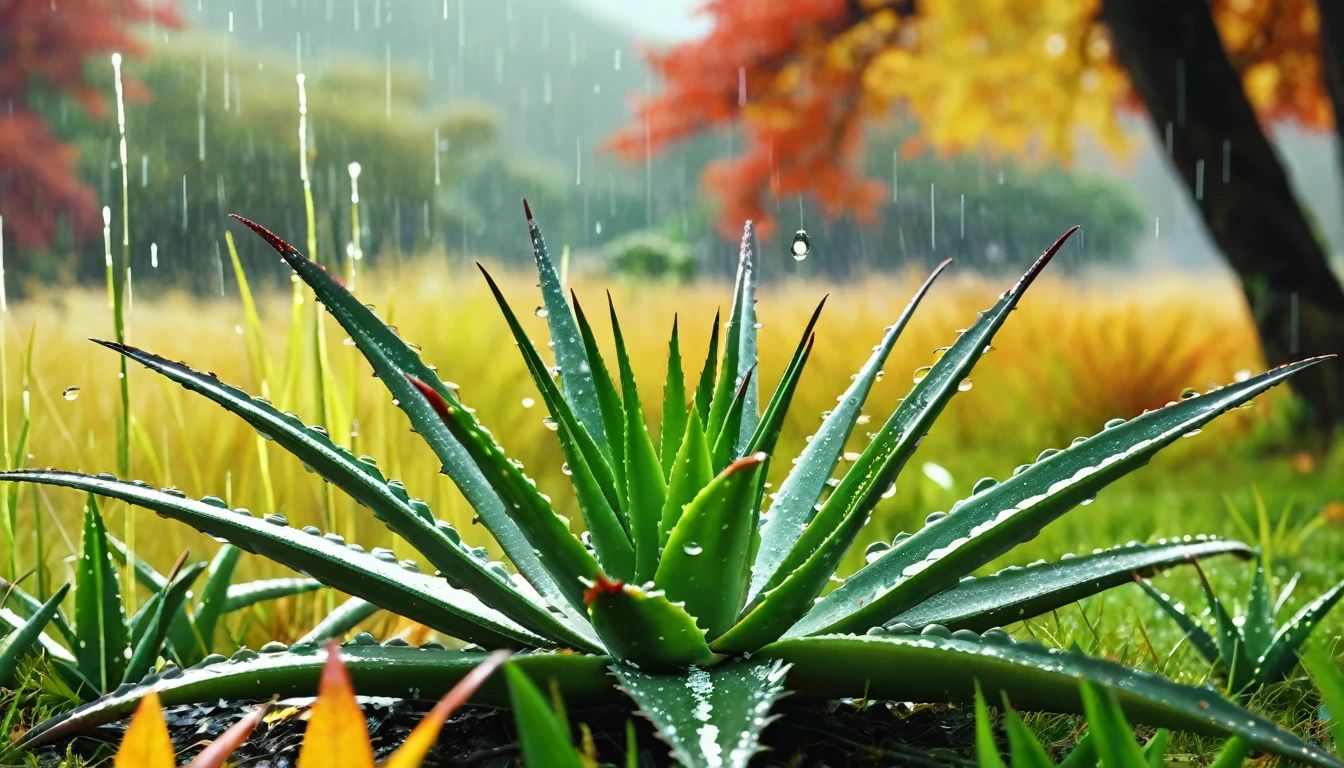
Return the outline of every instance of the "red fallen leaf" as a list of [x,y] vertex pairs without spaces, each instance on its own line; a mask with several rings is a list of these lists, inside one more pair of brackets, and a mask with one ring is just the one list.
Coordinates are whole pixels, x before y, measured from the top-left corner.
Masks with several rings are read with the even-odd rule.
[[608,579],[603,573],[598,572],[592,586],[585,590],[584,595],[584,599],[585,605],[590,605],[597,599],[603,595],[620,593],[623,589],[625,585],[619,580],[614,580]]

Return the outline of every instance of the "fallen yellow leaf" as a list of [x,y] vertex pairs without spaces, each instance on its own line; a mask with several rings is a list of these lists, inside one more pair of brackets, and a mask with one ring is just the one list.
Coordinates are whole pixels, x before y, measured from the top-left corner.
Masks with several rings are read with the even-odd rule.
[[355,698],[349,674],[341,660],[339,646],[333,643],[328,646],[326,663],[321,674],[318,699],[312,708],[303,743],[297,762],[297,768],[374,768],[374,758],[364,715]]
[[114,768],[172,768],[176,765],[175,751],[162,715],[157,694],[151,691],[140,703],[125,733],[120,747],[114,759]]

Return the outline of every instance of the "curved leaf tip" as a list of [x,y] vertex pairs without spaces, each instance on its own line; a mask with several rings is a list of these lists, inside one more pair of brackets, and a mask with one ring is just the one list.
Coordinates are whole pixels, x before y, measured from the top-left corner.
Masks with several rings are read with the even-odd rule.
[[1033,264],[1013,288],[1014,292],[1021,292],[1026,290],[1061,248],[1066,241],[1076,232],[1081,229],[1081,225],[1074,225],[1057,239]]
[[534,223],[534,217],[529,204],[526,198],[522,198],[522,202],[526,218],[530,224]]
[[740,458],[733,462],[723,471],[722,476],[726,477],[744,469],[748,469],[756,466],[764,462],[769,457],[763,452],[758,452],[754,454]]
[[229,217],[238,221],[252,230],[275,249],[283,255],[296,254],[300,253],[295,248],[266,228],[242,216],[230,213]]

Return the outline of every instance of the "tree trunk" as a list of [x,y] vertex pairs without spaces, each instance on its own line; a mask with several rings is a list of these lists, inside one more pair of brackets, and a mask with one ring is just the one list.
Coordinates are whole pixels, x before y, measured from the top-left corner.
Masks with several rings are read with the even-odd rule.
[[[1194,199],[1209,232],[1241,282],[1258,331],[1267,362],[1274,366],[1315,355],[1344,352],[1344,295],[1319,242],[1295,198],[1282,165],[1260,126],[1219,38],[1206,0],[1104,0],[1101,15],[1112,33],[1117,60],[1126,68],[1134,87],[1147,108],[1160,140],[1169,148],[1169,159]],[[1325,363],[1296,376],[1291,384],[1304,403],[1309,424],[1328,430],[1344,421],[1344,380],[1338,363]],[[1339,0],[1322,0],[1323,7]]]

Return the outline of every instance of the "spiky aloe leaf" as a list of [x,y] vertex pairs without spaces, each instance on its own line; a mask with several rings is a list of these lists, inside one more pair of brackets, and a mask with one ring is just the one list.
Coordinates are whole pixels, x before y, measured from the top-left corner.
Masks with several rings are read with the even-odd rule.
[[680,444],[678,454],[674,463],[661,516],[660,529],[660,545],[665,546],[669,535],[683,514],[684,509],[714,477],[709,449],[698,409],[693,406],[688,417],[685,434]]
[[822,298],[806,325],[801,338],[751,438],[746,445],[743,455],[761,452],[772,454],[779,436],[803,370],[809,357],[815,340],[814,331],[815,325],[825,304],[826,297]]
[[1259,560],[1256,564],[1245,618],[1241,630],[1248,658],[1258,660],[1268,649],[1273,638],[1274,630],[1272,603],[1263,560]]
[[[592,327],[584,313],[575,293],[571,290],[571,300],[580,332],[590,364],[602,415],[611,461],[611,467],[616,483],[621,515],[627,515],[628,501],[626,497],[624,409],[617,389],[599,349]],[[628,515],[624,520],[627,530],[629,526]]]
[[228,591],[242,551],[237,546],[225,543],[210,562],[205,583],[198,600],[191,607],[190,612],[181,611],[174,615],[168,635],[179,665],[194,665],[211,652],[219,619],[225,611]]
[[[933,272],[915,294],[894,324],[886,330],[880,343],[819,429],[800,454],[793,469],[782,483],[762,523],[760,549],[753,567],[749,603],[763,590],[777,585],[793,568],[781,568],[814,513],[813,506],[820,497],[841,456],[873,385],[900,334],[936,278],[950,261],[944,261]],[[795,569],[805,558],[791,564]]]
[[196,578],[206,567],[205,563],[195,563],[183,569],[183,563],[187,554],[185,551],[170,573],[168,586],[155,595],[154,606],[139,633],[139,637],[133,644],[133,652],[127,663],[121,682],[126,683],[137,681],[153,668],[155,661],[163,651],[172,618],[176,616],[188,594],[188,590]]
[[613,303],[608,295],[609,310],[615,342],[624,409],[625,455],[625,477],[627,490],[629,529],[635,546],[635,580],[641,583],[651,578],[658,564],[660,545],[659,529],[661,514],[666,498],[666,483],[646,425],[632,368]]
[[1321,621],[1344,595],[1344,582],[1341,582],[1299,610],[1286,625],[1279,629],[1264,656],[1256,664],[1260,670],[1256,675],[1259,681],[1267,682],[1280,679],[1290,673],[1297,663],[1298,651]]
[[981,636],[969,631],[951,632],[932,625],[919,634],[833,635],[782,640],[760,650],[753,658],[778,658],[794,664],[787,681],[788,687],[834,698],[859,697],[924,702],[971,702],[977,678],[990,695],[1003,691],[1021,709],[1074,713],[1084,711],[1078,685],[1084,679],[1115,691],[1125,715],[1134,722],[1217,736],[1240,735],[1256,748],[1323,768],[1338,768],[1342,764],[1335,757],[1260,716],[1238,706],[1213,689],[1183,686],[1163,677],[1078,653],[1013,641],[1006,633],[994,629]]
[[737,458],[736,452],[737,438],[747,404],[747,394],[755,373],[754,369],[749,369],[743,376],[726,414],[723,426],[711,451],[712,466],[716,472],[721,472]]
[[581,631],[582,619],[565,605],[561,591],[533,551],[533,547],[506,512],[503,504],[463,446],[455,439],[423,397],[416,396],[418,391],[404,376],[409,375],[429,386],[448,402],[456,402],[455,395],[405,342],[323,268],[306,258],[290,245],[263,227],[236,215],[231,215],[263,238],[314,292],[318,299],[338,321],[367,360],[400,409],[405,412],[416,432],[423,438],[443,464],[443,468],[476,512],[482,523],[518,570],[538,592],[567,612],[574,631]]
[[[44,631],[39,631],[37,641],[43,652],[52,658],[68,663],[73,667],[75,660],[74,656],[63,646]],[[6,628],[10,633],[22,629],[31,621],[34,614],[21,615],[8,608],[0,608],[0,628]]]
[[89,491],[84,519],[82,553],[76,576],[74,623],[80,640],[73,649],[81,673],[106,692],[120,681],[126,667],[126,651],[129,647],[129,632],[122,602],[118,575],[109,553],[104,524],[98,504],[90,487],[82,489]]
[[945,625],[950,629],[967,629],[978,632],[1038,615],[1134,580],[1137,574],[1148,575],[1195,560],[1225,554],[1250,557],[1251,549],[1240,541],[1162,541],[1152,544],[1135,544],[1053,562],[1041,562],[1023,567],[1010,567],[989,576],[967,579],[891,619],[889,625],[903,623],[916,628],[929,624]]
[[1228,691],[1234,693],[1241,693],[1252,683],[1252,659],[1248,654],[1241,628],[1236,624],[1223,603],[1217,596],[1201,569],[1198,574],[1209,605],[1209,611],[1214,616],[1216,632],[1214,636],[1223,665],[1228,677]]
[[608,442],[590,361],[577,327],[558,274],[551,259],[543,237],[525,199],[523,203],[541,289],[546,320],[553,346],[556,362],[564,388],[564,397],[578,420],[585,428],[597,446],[605,450]]
[[566,600],[577,608],[584,607],[582,579],[592,579],[598,572],[598,563],[570,531],[568,520],[557,514],[518,467],[508,460],[489,434],[463,406],[451,404],[429,385],[414,379],[410,380],[422,397],[426,399],[444,424],[448,425],[451,433],[466,449],[495,491],[508,505],[508,513],[537,551],[546,553],[543,562]]
[[708,423],[710,412],[710,405],[714,394],[716,383],[716,369],[720,334],[721,312],[717,310],[713,321],[707,353],[696,389],[694,400],[695,407],[699,413],[701,421],[708,429]]
[[554,766],[558,768],[583,768],[584,763],[580,760],[573,747],[567,720],[563,721],[551,709],[546,699],[524,671],[508,664],[504,671],[510,694],[510,704],[514,714],[524,764]]
[[672,469],[685,429],[687,418],[687,405],[685,384],[679,340],[678,319],[674,314],[674,323],[669,343],[668,366],[664,389],[660,436],[659,455],[665,479],[670,480]]
[[[99,342],[222,406],[304,463],[309,468],[366,507],[400,537],[412,544],[454,587],[470,591],[532,631],[562,643],[591,646],[591,641],[520,592],[502,568],[475,557],[450,525],[436,519],[424,503],[410,498],[400,483],[388,481],[370,461],[361,461],[331,440],[324,428],[307,426],[295,416],[282,413],[263,399],[255,398],[215,377],[135,348],[108,342]],[[206,641],[213,635],[215,619],[223,607],[222,601],[212,605],[208,599],[197,622]],[[221,573],[222,583],[211,579],[206,593],[223,595],[233,570],[231,565],[226,573]],[[174,644],[183,640],[180,622]],[[198,660],[208,649],[188,660]]]
[[[125,481],[52,470],[22,470],[0,474],[0,481],[23,481],[74,488],[131,503],[180,521],[210,535],[226,539],[243,550],[262,555],[348,594],[359,596],[406,617],[456,637],[490,647],[524,647],[549,645],[545,638],[532,634],[467,592],[450,587],[442,580],[402,566],[389,552],[384,558],[364,553],[356,544],[348,548],[339,537],[292,529],[280,514],[258,519],[245,510],[232,511]],[[76,628],[83,623],[77,610]]]
[[298,640],[298,644],[320,645],[334,638],[342,638],[359,623],[371,617],[382,609],[378,606],[356,597],[348,599],[329,613],[308,633]]
[[654,584],[667,593],[670,599],[684,603],[687,611],[712,639],[729,628],[741,608],[752,533],[756,524],[754,503],[758,478],[766,459],[763,453],[736,460],[698,493],[686,507],[672,531],[654,577]]
[[634,549],[619,515],[620,503],[611,469],[602,451],[572,410],[547,370],[545,365],[496,283],[482,266],[482,272],[503,314],[529,370],[555,423],[581,512],[586,523],[599,561],[605,571],[621,578],[632,578],[634,569]]
[[[977,483],[977,492],[947,515],[905,539],[823,599],[790,633],[792,635],[867,629],[875,617],[892,617],[954,584],[961,577],[1036,534],[1046,524],[1094,496],[1106,485],[1146,463],[1159,449],[1198,429],[1220,414],[1248,400],[1324,358],[1317,358],[1279,368],[1236,384],[1153,411],[1113,427],[1042,460],[1000,484]],[[878,477],[879,484],[890,480]]]
[[1209,633],[1187,614],[1183,605],[1175,601],[1168,595],[1155,588],[1151,583],[1144,579],[1135,579],[1139,585],[1181,628],[1199,654],[1211,665],[1219,664],[1220,658],[1217,642]]
[[[0,604],[14,607],[14,615],[22,619],[30,619],[41,609],[44,603],[15,584],[4,579],[0,578],[0,596],[8,595],[8,599]],[[70,644],[77,642],[74,632],[59,606],[52,617],[50,624]]]
[[712,662],[716,657],[705,642],[704,633],[680,604],[671,602],[662,590],[647,592],[635,586],[609,581],[600,575],[588,592],[588,597],[593,624],[608,649],[615,658],[647,668],[663,669]]
[[653,722],[656,732],[670,745],[672,758],[685,768],[745,768],[760,749],[760,734],[773,719],[768,714],[776,701],[785,696],[784,679],[789,667],[779,660],[747,660],[722,665],[708,669],[697,668],[668,674],[653,674],[618,663],[609,667],[622,687],[640,708],[639,713]]
[[[317,645],[298,645],[261,654],[244,648],[229,659],[216,655],[185,671],[171,666],[161,674],[148,675],[143,681],[46,721],[27,731],[15,746],[28,750],[56,742],[129,715],[149,692],[155,692],[164,706],[204,701],[248,699],[315,695],[326,655]],[[355,687],[361,695],[419,699],[436,698],[446,692],[490,655],[485,653],[444,650],[441,646],[429,645],[417,648],[390,642],[384,645],[348,643],[339,650]],[[608,657],[574,654],[532,653],[514,656],[513,662],[534,680],[555,682],[566,701],[576,706],[611,704],[621,700],[607,675]],[[485,682],[474,699],[487,706],[508,706],[508,697],[503,680],[496,677]]]
[[45,628],[52,620],[58,611],[59,605],[70,589],[68,583],[60,588],[25,621],[0,640],[0,688],[14,688],[14,678],[19,660],[30,652],[37,643]]
[[308,593],[323,588],[322,583],[314,579],[289,577],[254,581],[229,586],[225,599],[224,612],[228,613],[246,608],[258,603]]
[[758,385],[752,384],[745,378],[748,372],[756,367],[757,359],[754,299],[754,228],[749,220],[744,227],[734,287],[734,297],[728,320],[721,367],[706,423],[710,442],[716,444],[721,433],[725,431],[726,421],[735,393],[745,385],[742,420],[739,424],[735,442],[729,438],[734,452],[740,453],[755,430],[758,420]]

